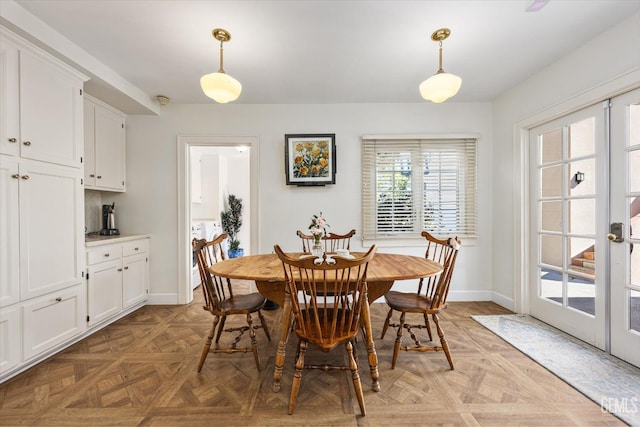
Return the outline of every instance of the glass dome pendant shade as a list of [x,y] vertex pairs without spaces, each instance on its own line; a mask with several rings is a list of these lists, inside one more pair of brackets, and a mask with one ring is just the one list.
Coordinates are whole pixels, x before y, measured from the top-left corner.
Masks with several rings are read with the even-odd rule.
[[226,30],[220,29],[214,29],[212,33],[215,38],[220,41],[220,69],[216,72],[204,75],[200,80],[201,87],[206,96],[210,97],[219,103],[227,103],[235,100],[240,96],[242,89],[242,85],[237,80],[225,73],[223,66],[223,42],[230,40],[231,36]]
[[421,96],[426,100],[436,103],[441,103],[454,96],[458,93],[462,83],[462,79],[458,76],[444,72],[442,65],[442,40],[446,39],[450,34],[450,30],[445,28],[438,30],[432,34],[432,40],[439,42],[439,69],[436,74],[421,83],[419,89]]

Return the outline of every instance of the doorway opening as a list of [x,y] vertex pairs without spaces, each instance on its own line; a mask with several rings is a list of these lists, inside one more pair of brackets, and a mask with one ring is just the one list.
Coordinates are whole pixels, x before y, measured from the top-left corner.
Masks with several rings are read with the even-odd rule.
[[228,195],[232,194],[241,199],[243,204],[243,225],[238,236],[245,254],[256,253],[259,246],[258,237],[257,189],[258,179],[257,171],[258,149],[258,138],[252,137],[196,136],[198,137],[178,137],[178,257],[179,261],[178,272],[179,276],[178,303],[183,305],[193,300],[193,288],[198,286],[199,279],[191,248],[191,242],[194,237],[210,239],[221,233],[220,212],[224,210]]

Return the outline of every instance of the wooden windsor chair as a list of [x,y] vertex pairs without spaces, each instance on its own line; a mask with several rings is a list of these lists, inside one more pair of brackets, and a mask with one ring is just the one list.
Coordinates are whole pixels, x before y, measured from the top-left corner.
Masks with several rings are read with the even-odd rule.
[[[210,312],[214,317],[212,327],[205,343],[200,359],[197,372],[200,372],[209,353],[221,353],[252,352],[258,369],[261,370],[256,338],[255,329],[262,327],[269,342],[271,339],[270,334],[262,312],[266,299],[258,293],[234,295],[231,280],[217,276],[210,272],[209,267],[213,264],[224,260],[225,256],[222,244],[228,237],[226,232],[208,242],[204,239],[193,239],[192,244],[198,263],[205,303],[203,309]],[[246,316],[246,325],[224,329],[227,316],[242,315]],[[217,346],[223,332],[236,333],[234,340],[228,347],[221,348]],[[251,347],[237,348],[243,334],[248,331],[250,337]],[[251,314],[257,312],[262,326],[253,325]],[[216,346],[212,348],[214,334]]]
[[[376,252],[376,246],[372,246],[365,255],[351,259],[338,257],[332,258],[323,257],[321,263],[315,256],[288,256],[276,244],[274,248],[283,265],[287,289],[291,302],[293,322],[293,329],[299,340],[295,363],[295,372],[292,384],[288,413],[293,413],[301,382],[303,369],[331,369],[350,370],[355,391],[362,416],[366,414],[362,388],[358,371],[357,356],[354,355],[353,342],[360,329],[362,310],[363,305],[367,299],[366,275],[368,264]],[[324,352],[330,352],[340,344],[344,344],[348,355],[348,366],[336,366],[327,364],[317,365],[305,364],[305,354],[309,343]]]
[[[339,249],[343,249],[350,250],[350,238],[356,234],[356,230],[354,229],[345,234],[339,234],[330,232],[322,237],[325,252],[334,253]],[[301,238],[303,252],[307,253],[311,253],[311,248],[314,243],[314,237],[310,234],[306,234],[299,230],[295,233]]]
[[[426,238],[427,244],[425,257],[443,265],[443,271],[438,275],[421,278],[416,292],[406,292],[390,291],[385,294],[385,301],[390,308],[382,329],[381,339],[384,337],[389,326],[396,328],[397,332],[392,362],[392,369],[395,368],[400,350],[425,352],[443,350],[452,370],[454,366],[447,341],[439,321],[438,314],[445,308],[451,280],[460,244],[459,238],[441,239],[436,238],[424,230],[421,235]],[[440,341],[440,345],[423,345],[413,330],[426,329],[431,343],[433,340],[428,315],[432,316]],[[425,324],[410,324],[405,321],[406,314],[422,314]],[[401,341],[403,329],[407,330],[414,342],[414,346],[402,346]],[[390,323],[394,311],[400,312],[399,323]]]

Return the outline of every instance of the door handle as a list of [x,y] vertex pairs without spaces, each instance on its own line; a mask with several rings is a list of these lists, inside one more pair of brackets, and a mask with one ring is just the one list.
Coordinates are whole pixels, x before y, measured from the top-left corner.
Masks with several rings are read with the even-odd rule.
[[612,223],[610,226],[610,231],[607,235],[607,239],[612,242],[616,242],[619,243],[624,241],[624,239],[622,235],[623,231],[623,224],[621,223]]

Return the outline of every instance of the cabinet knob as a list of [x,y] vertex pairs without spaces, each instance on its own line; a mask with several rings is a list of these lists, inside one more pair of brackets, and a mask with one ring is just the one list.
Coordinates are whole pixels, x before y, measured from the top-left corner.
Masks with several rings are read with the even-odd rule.
[[134,250],[137,251],[140,249],[137,247],[135,247]]
[[62,300],[62,298],[60,297],[58,297],[54,300],[57,302],[61,302]]
[[28,180],[30,178],[29,175],[24,175],[20,177],[24,180]]
[[127,266],[123,268],[125,269],[126,270],[130,267]]
[[15,138],[8,138],[8,141],[11,143],[16,143],[17,141],[17,139]]
[[24,140],[23,145],[28,146],[32,145],[31,144],[31,142],[29,141],[25,141]]
[[95,177],[95,174],[90,174],[90,177],[93,178]]
[[116,270],[119,272],[122,272],[123,271],[121,267],[120,269]]
[[103,177],[99,175],[98,174],[97,178],[100,179]]
[[109,257],[110,255],[111,254],[108,253],[104,254],[104,257]]
[[20,175],[18,174],[14,174],[10,176],[15,179],[21,178],[20,177]]

